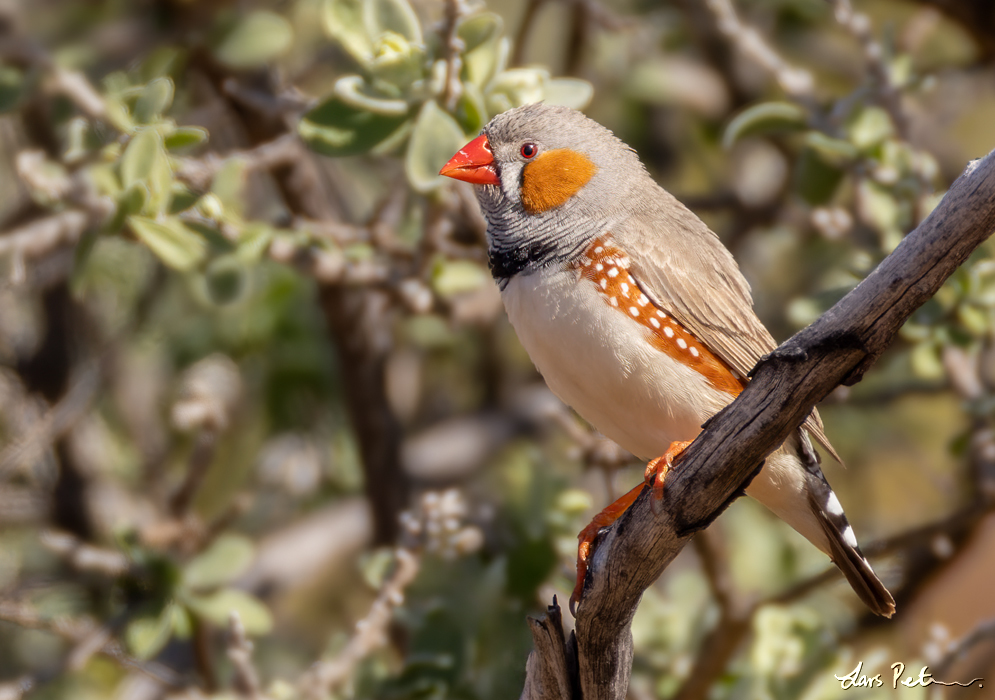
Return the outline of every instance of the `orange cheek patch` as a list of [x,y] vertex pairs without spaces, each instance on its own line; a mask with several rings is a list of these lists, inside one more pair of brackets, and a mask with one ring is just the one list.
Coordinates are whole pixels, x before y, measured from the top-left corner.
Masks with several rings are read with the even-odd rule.
[[580,190],[595,174],[597,167],[583,154],[567,149],[555,149],[539,155],[523,168],[523,182],[521,190],[521,200],[526,211],[530,214],[538,214],[560,206]]
[[675,360],[693,369],[704,377],[715,389],[737,396],[743,389],[743,382],[734,375],[726,363],[716,356],[674,318],[658,307],[643,293],[629,272],[630,262],[624,251],[617,247],[610,238],[604,237],[596,240],[590,245],[579,263],[582,277],[596,284],[606,303],[633,319],[648,330],[651,344]]

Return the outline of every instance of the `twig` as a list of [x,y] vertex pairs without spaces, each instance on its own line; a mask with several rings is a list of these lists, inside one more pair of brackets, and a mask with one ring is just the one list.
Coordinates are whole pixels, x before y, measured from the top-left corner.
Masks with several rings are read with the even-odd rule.
[[106,106],[103,98],[82,72],[65,69],[58,65],[40,43],[30,38],[15,36],[4,38],[0,43],[0,57],[13,63],[38,68],[47,75],[49,89],[64,96],[85,114],[93,119],[113,125],[107,118]]
[[[865,61],[873,81],[877,101],[889,115],[899,138],[905,142],[911,144],[909,119],[902,105],[901,92],[892,80],[889,68],[885,60],[884,51],[881,45],[874,37],[870,19],[866,14],[854,11],[850,0],[829,0],[837,22],[857,40],[863,50]],[[917,182],[919,191],[914,203],[915,209],[913,218],[916,223],[921,220],[926,197],[932,190],[930,173],[926,171],[921,158],[912,157],[911,168]]]
[[[90,619],[64,617],[49,619],[43,618],[32,605],[24,601],[6,600],[0,599],[0,619],[17,625],[24,628],[48,631],[68,641],[79,644],[91,639],[94,633],[101,628]],[[126,653],[117,640],[106,638],[97,651],[101,654],[110,658],[124,667],[139,671],[168,686],[178,689],[182,684],[181,678],[170,669],[155,662],[144,662]]]
[[[941,660],[936,664],[932,675],[939,678],[949,678],[951,667],[960,660],[977,644],[987,639],[995,639],[995,618],[980,623],[972,630],[950,646]],[[934,687],[934,691],[939,690]]]
[[535,16],[545,0],[528,0],[523,12],[515,38],[509,65],[512,67],[520,66],[524,59],[524,52],[528,37],[534,23]]
[[[572,700],[579,697],[579,691],[576,685],[577,672],[576,667],[576,641],[572,634],[569,641],[564,638],[561,610],[554,595],[553,604],[547,607],[547,613],[538,619],[528,618],[536,650],[531,652],[527,660],[527,678],[520,700]],[[541,663],[542,658],[556,659],[555,665],[545,665]]]
[[351,638],[343,651],[334,659],[318,662],[303,676],[298,685],[301,692],[307,697],[317,699],[326,697],[334,690],[349,680],[359,662],[387,642],[387,628],[392,618],[393,609],[403,603],[405,590],[415,578],[419,570],[419,559],[415,553],[405,548],[396,548],[395,553],[396,570],[382,588],[366,616],[355,625],[356,634]]
[[255,668],[252,660],[253,644],[248,638],[243,624],[237,611],[231,611],[229,619],[228,641],[226,653],[233,666],[234,672],[233,684],[237,693],[251,700],[267,700],[267,696],[261,691],[258,673]]
[[36,683],[35,679],[28,675],[24,675],[14,680],[0,683],[0,700],[20,700],[35,687]]
[[202,483],[213,460],[217,438],[217,431],[206,429],[198,433],[195,444],[187,463],[187,469],[184,481],[171,497],[169,503],[169,510],[173,516],[178,517],[185,515]]
[[748,604],[737,596],[727,564],[728,558],[718,532],[712,529],[699,532],[692,541],[699,556],[711,590],[720,610],[720,617],[715,627],[709,632],[695,658],[695,663],[679,690],[673,697],[677,700],[702,700],[707,697],[714,683],[724,671],[729,661],[751,629],[753,616],[758,608],[756,603]]
[[457,33],[460,19],[466,14],[467,10],[464,0],[446,0],[444,27],[442,34],[444,38],[444,59],[446,63],[446,78],[440,102],[448,112],[453,112],[462,93],[462,84],[460,80],[460,74],[462,67],[461,54],[464,48],[464,43]]
[[[38,219],[18,228],[0,235],[0,256],[11,254],[22,266],[26,259],[40,258],[62,245],[74,245],[88,228],[90,220],[87,214],[79,210],[71,209],[54,215]],[[15,278],[15,282],[22,281]]]
[[705,4],[716,19],[718,29],[723,36],[745,56],[758,64],[772,74],[782,89],[790,95],[800,98],[812,98],[814,89],[814,79],[809,71],[791,65],[770,46],[756,29],[743,23],[730,0],[705,0]]
[[888,112],[901,138],[908,142],[909,126],[907,116],[902,107],[900,93],[892,82],[888,67],[884,60],[884,51],[873,35],[870,18],[866,14],[855,12],[849,0],[829,0],[837,22],[855,38],[861,46],[867,66],[874,81],[878,100],[883,108]]
[[64,558],[71,566],[80,571],[94,571],[110,577],[118,577],[129,569],[128,559],[122,552],[118,551],[96,547],[82,541],[73,534],[51,530],[44,530],[40,536],[40,542],[48,550]]
[[99,362],[94,361],[85,365],[80,371],[63,398],[29,429],[23,437],[7,447],[0,454],[0,479],[4,479],[12,471],[33,463],[60,437],[64,434],[85,414],[95,397],[102,383],[103,373]]
[[179,160],[179,164],[175,174],[177,178],[189,184],[197,191],[203,191],[209,188],[213,179],[223,166],[235,159],[241,160],[247,171],[266,170],[295,163],[302,155],[304,147],[295,133],[286,133],[274,139],[249,149],[232,151],[222,156],[212,152],[200,158],[184,158]]

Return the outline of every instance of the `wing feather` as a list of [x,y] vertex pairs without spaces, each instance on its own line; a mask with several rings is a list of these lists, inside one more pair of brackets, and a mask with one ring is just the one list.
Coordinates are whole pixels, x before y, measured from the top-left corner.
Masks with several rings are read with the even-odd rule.
[[[692,212],[666,191],[660,188],[659,206],[638,213],[612,229],[612,233],[631,261],[631,272],[649,298],[662,309],[667,310],[685,327],[697,337],[744,379],[763,356],[776,348],[777,344],[754,312],[750,288],[731,254],[712,231]],[[813,411],[802,426],[837,460],[842,461],[829,442],[817,411]]]

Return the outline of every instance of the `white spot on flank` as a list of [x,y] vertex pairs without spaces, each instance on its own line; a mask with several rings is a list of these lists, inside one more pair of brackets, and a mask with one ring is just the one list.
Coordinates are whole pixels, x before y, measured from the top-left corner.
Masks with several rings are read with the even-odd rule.
[[651,325],[655,328],[659,329],[660,325],[659,321],[655,318],[650,317],[650,321]]
[[680,339],[677,341],[677,345],[682,349],[687,349],[687,344],[685,340],[684,339]]
[[638,298],[638,302],[641,306],[645,306],[649,303],[649,299],[644,294],[640,294],[640,297]]
[[843,532],[843,537],[846,543],[851,547],[855,548],[859,545],[852,529],[853,528],[848,525]]
[[672,328],[668,326],[668,327],[664,328],[664,332],[665,334],[668,338],[672,338],[674,336],[674,332]]
[[617,300],[614,296],[609,298],[609,303],[614,307],[618,307],[618,302]]
[[699,355],[699,351],[694,347],[690,347],[690,352],[693,357],[698,357]]
[[634,317],[638,317],[639,315],[639,311],[637,307],[633,306],[631,306],[630,308],[629,306],[629,311]]
[[596,270],[600,272],[601,271],[605,268],[604,267],[601,263],[598,263],[595,267]]
[[629,292],[629,286],[627,283],[623,282],[620,286],[622,294],[627,298],[628,298]]
[[609,269],[607,274],[611,277],[616,277],[619,273],[618,274],[618,269],[615,267],[611,267],[613,268]]
[[601,278],[600,283],[600,285],[602,289],[606,289],[607,287],[607,279],[605,278]]
[[843,509],[839,500],[835,493],[831,492],[830,493],[825,505],[827,512],[835,516],[840,516],[844,514]]
[[663,311],[657,310],[657,314],[661,319],[665,319],[667,317],[666,316]]
[[594,250],[594,252],[595,254],[599,254],[603,252],[604,250],[605,249],[601,246],[597,246]]

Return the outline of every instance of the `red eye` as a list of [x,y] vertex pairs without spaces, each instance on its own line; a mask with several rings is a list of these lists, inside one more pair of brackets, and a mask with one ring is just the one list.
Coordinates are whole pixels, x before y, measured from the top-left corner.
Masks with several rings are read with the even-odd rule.
[[532,143],[525,143],[521,148],[521,154],[525,159],[530,159],[536,155],[538,151],[538,147]]

